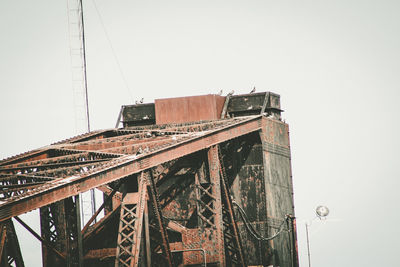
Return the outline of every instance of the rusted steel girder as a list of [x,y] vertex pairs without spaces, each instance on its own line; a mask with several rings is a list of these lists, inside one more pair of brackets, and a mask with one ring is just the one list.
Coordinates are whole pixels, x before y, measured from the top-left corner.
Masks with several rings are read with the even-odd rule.
[[118,183],[118,184],[114,190],[109,194],[107,195],[106,193],[106,198],[105,198],[103,203],[102,204],[92,216],[87,222],[85,226],[83,227],[81,231],[83,236],[84,234],[92,223],[100,213],[105,207],[107,205],[111,202],[113,197],[117,192],[117,191],[119,188],[121,183]]
[[53,251],[60,259],[66,260],[66,259],[65,255],[60,252],[56,249],[48,242],[45,240],[30,227],[22,220],[17,216],[16,216],[13,218],[17,221],[27,230],[36,238],[49,249]]
[[[82,241],[80,227],[79,196],[75,196],[49,205],[40,209],[41,231],[42,239],[46,241],[42,243],[42,251],[43,265],[46,267],[55,266],[57,265],[71,267],[78,267],[83,266]],[[53,251],[54,248],[65,255],[65,259],[60,259],[58,254]],[[53,248],[49,249],[48,245],[49,245]]]
[[[102,152],[110,153],[131,154],[138,154],[157,147],[168,144],[172,141],[168,138],[169,139],[154,140],[150,142],[142,143],[138,143],[132,144],[121,146],[110,147],[110,148],[99,150]],[[95,147],[90,147],[90,149],[95,149]]]
[[0,266],[7,266],[25,267],[21,252],[18,240],[13,223],[11,219],[0,223]]
[[223,210],[225,226],[224,233],[224,237],[226,241],[227,253],[230,257],[231,265],[247,266],[242,245],[238,227],[233,208],[231,196],[226,175],[225,168],[223,162],[222,155],[218,145],[217,147],[219,168],[221,184],[221,190],[223,202]]
[[40,176],[29,174],[0,174],[0,182],[4,184],[5,182],[9,182],[12,183],[14,179],[15,180],[19,180],[18,179],[26,181],[48,181],[56,179],[54,177],[44,176]]
[[98,259],[103,260],[106,258],[114,258],[116,255],[116,248],[106,248],[102,249],[90,250],[85,254],[84,258],[85,260],[89,260]]
[[150,171],[147,177],[150,197],[152,203],[153,211],[155,216],[156,224],[157,227],[161,236],[162,246],[162,253],[164,256],[166,261],[166,265],[170,267],[174,266],[173,265],[172,257],[169,245],[168,235],[165,227],[164,220],[162,214],[158,191],[156,185],[154,178],[151,172]]
[[221,179],[219,169],[218,147],[215,145],[208,149],[207,158],[208,156],[208,163],[209,169],[210,181],[212,188],[212,195],[214,199],[213,203],[214,217],[215,236],[214,236],[216,243],[219,266],[224,267],[226,266],[226,260],[224,238],[224,226],[222,208]]
[[147,190],[147,183],[143,171],[138,182],[138,197],[129,197],[132,193],[126,195],[122,202],[121,208],[119,229],[118,234],[117,249],[115,263],[115,267],[125,266],[128,267],[138,266],[140,247],[142,236],[143,219],[146,202]]
[[150,139],[151,135],[150,136],[141,140],[137,139],[125,140],[116,140],[108,142],[104,140],[98,141],[94,141],[82,143],[67,144],[61,147],[65,148],[79,150],[98,150],[106,152],[109,151],[113,151],[114,148],[131,146],[135,147],[144,146],[150,146],[160,142],[164,142],[169,139],[163,136]]
[[46,184],[43,188],[39,188],[27,195],[11,199],[0,206],[0,221],[25,213],[32,210],[78,194],[133,174],[156,166],[175,158],[179,158],[184,156],[234,138],[240,136],[259,130],[261,127],[261,121],[265,119],[260,116],[256,116],[235,121],[227,121],[226,126],[213,130],[197,134],[184,140],[136,158],[132,156],[125,156],[115,160],[111,160],[109,164],[105,164],[92,172],[77,177],[75,176],[65,179],[61,179],[57,182],[55,181],[50,184]]
[[82,161],[84,160],[79,160],[68,162],[64,162],[49,164],[34,165],[9,168],[0,168],[1,172],[6,174],[25,173],[25,174],[32,173],[37,173],[60,168],[71,167],[87,164],[91,164],[95,163],[102,162],[109,160],[110,159],[97,159],[95,160],[90,160]]
[[[109,130],[102,130],[100,131],[93,131],[93,132],[78,136],[65,140],[59,142],[50,146],[46,147],[42,149],[38,149],[24,153],[5,159],[0,162],[0,166],[18,163],[44,159],[49,158],[48,155],[56,150],[55,148],[60,144],[63,144],[83,141],[89,139],[94,139],[103,138],[107,132],[112,132]],[[68,154],[67,150],[64,155]],[[78,153],[77,151],[72,153]]]

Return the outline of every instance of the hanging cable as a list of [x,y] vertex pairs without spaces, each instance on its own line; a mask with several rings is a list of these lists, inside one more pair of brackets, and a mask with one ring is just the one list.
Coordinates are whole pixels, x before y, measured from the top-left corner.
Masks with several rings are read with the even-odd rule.
[[270,237],[264,237],[256,231],[249,221],[249,220],[244,210],[234,201],[232,201],[233,205],[234,205],[238,208],[240,216],[242,218],[247,230],[249,231],[249,233],[253,235],[253,237],[260,241],[267,241],[271,240],[275,238],[280,234],[281,234],[284,229],[284,223],[288,220],[289,216],[287,215],[286,215],[284,220],[282,220],[282,222],[278,228],[279,229],[277,233]]
[[118,68],[120,74],[122,78],[124,84],[126,88],[131,99],[132,103],[134,103],[134,101],[133,96],[129,87],[126,79],[123,73],[122,68],[119,61],[115,51],[112,44],[111,40],[105,27],[103,20],[99,11],[96,3],[95,0],[92,0],[94,6],[99,19],[104,32],[107,39],[112,52],[113,56]]

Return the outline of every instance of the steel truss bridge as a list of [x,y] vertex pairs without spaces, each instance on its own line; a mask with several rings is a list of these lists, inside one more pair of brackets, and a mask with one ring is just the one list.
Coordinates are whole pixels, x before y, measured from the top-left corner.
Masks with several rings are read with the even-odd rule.
[[[204,121],[133,126],[91,132],[0,161],[0,266],[24,266],[14,223],[20,223],[42,243],[43,266],[49,266],[244,266],[270,264],[285,266],[298,266],[290,165],[290,150],[287,124],[272,116],[265,105],[250,115]],[[104,202],[86,225],[81,225],[79,194],[92,189],[104,192]],[[40,210],[41,233],[37,233],[17,216],[36,209]],[[94,220],[102,211],[105,215],[94,224]],[[263,101],[271,95],[263,93]],[[279,231],[276,238],[267,239]]]

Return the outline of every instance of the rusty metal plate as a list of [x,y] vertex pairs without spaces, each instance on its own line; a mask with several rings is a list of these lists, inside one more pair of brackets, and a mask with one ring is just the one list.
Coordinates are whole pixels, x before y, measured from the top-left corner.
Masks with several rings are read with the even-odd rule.
[[225,97],[217,95],[212,95],[208,95],[185,97],[162,99],[156,99],[155,102],[156,124],[180,123],[207,120],[214,120],[220,118],[225,99]]
[[[207,263],[218,262],[218,255],[216,235],[216,231],[212,229],[207,228],[205,229],[188,229],[182,232],[182,236],[183,250],[188,249],[196,249],[201,248],[206,251],[206,259]],[[204,262],[203,256],[201,251],[190,251],[186,252],[183,252],[183,257],[184,265],[199,264],[205,263]]]

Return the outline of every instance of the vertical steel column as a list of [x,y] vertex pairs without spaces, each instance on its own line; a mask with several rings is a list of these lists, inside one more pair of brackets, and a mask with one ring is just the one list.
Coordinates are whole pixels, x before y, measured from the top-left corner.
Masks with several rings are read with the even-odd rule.
[[147,201],[146,202],[144,214],[144,221],[145,231],[145,235],[146,259],[146,265],[147,267],[151,267],[151,254],[150,239],[149,220],[148,212],[148,208]]
[[217,145],[220,167],[221,181],[221,185],[223,209],[223,219],[225,228],[224,231],[225,248],[228,256],[229,254],[230,265],[241,266],[247,266],[244,254],[237,224],[235,216],[230,191],[229,193],[229,188],[222,156],[219,148]]
[[164,220],[162,215],[160,202],[159,200],[159,196],[155,181],[151,171],[148,174],[149,193],[151,202],[152,202],[153,211],[155,216],[156,222],[156,224],[161,235],[162,244],[161,248],[165,258],[167,266],[172,267],[173,265],[172,257],[169,245],[168,235],[164,224]]
[[218,250],[219,266],[223,267],[226,266],[225,250],[224,239],[224,229],[222,207],[220,176],[219,160],[218,153],[218,149],[217,144],[208,149],[208,160],[210,180],[212,187],[212,194],[215,200],[213,208],[215,212],[215,221],[214,221],[216,229],[216,239]]
[[75,196],[49,205],[40,209],[41,229],[42,238],[49,244],[62,253],[66,254],[66,260],[63,260],[44,244],[42,244],[42,250],[43,266],[47,267],[58,266],[83,266],[83,262],[82,241],[80,225],[80,213],[79,196]]
[[[65,211],[63,201],[58,201],[47,206],[40,208],[41,237],[54,247],[56,249],[62,253],[66,254],[67,249],[66,234],[66,230]],[[59,266],[65,266],[66,262],[58,257],[46,246],[42,244],[42,261],[44,267]]]
[[13,223],[10,218],[9,220],[5,221],[0,224],[0,267],[10,267],[8,266],[24,267],[24,263],[20,249],[19,243],[17,237]]
[[5,223],[2,223],[0,226],[0,266],[3,258],[3,252],[5,249],[6,240],[7,234],[7,228]]
[[74,197],[68,198],[64,200],[66,221],[67,247],[67,266],[79,266],[79,267],[83,266],[83,258],[82,241],[81,228],[80,207],[80,203],[79,194]]
[[140,255],[140,246],[142,235],[143,219],[146,202],[147,188],[144,172],[142,172],[138,182],[138,193],[128,193],[122,201],[121,206],[120,220],[117,244],[117,250],[115,263],[115,267],[125,266],[128,267],[138,266]]
[[[277,120],[262,118],[262,127],[259,133],[263,149],[264,181],[265,190],[266,212],[267,217],[280,219],[287,215],[293,216],[294,212],[293,199],[293,194],[291,170],[290,155],[290,145],[287,125]],[[271,251],[266,264],[294,266],[298,266],[297,250],[292,248],[297,246],[295,236],[293,239],[289,238],[275,238],[265,243]],[[287,226],[288,230],[296,231],[293,223],[290,230],[290,225]],[[270,230],[272,225],[267,225]]]
[[201,201],[201,194],[200,189],[201,185],[199,177],[199,169],[195,174],[195,182],[194,186],[196,199],[196,208],[198,216],[197,217],[197,223],[198,227],[202,227],[203,226],[202,223],[203,222],[201,218],[200,219],[201,213],[202,208],[199,202]]

